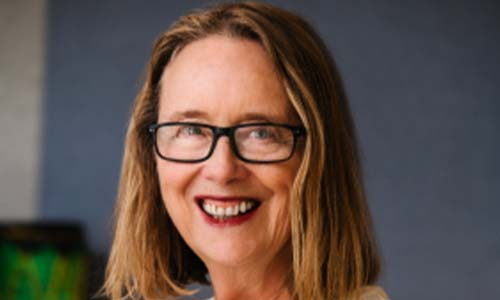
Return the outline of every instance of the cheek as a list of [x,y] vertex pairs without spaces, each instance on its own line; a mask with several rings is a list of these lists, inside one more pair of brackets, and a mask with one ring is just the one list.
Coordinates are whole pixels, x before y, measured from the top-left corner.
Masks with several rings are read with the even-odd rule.
[[157,160],[157,170],[160,189],[163,201],[169,213],[177,207],[186,204],[186,199],[184,197],[194,174],[192,166],[185,164],[178,164],[169,162],[162,160]]
[[295,178],[301,162],[301,157],[298,155],[294,155],[286,164],[275,169],[271,170],[265,171],[262,178],[266,180],[268,185],[272,188],[274,185],[274,190],[284,196],[286,195],[287,199],[288,200]]
[[283,237],[289,235],[290,227],[290,217],[289,206],[292,188],[298,168],[300,164],[300,159],[293,157],[296,159],[291,159],[287,164],[277,167],[269,165],[269,169],[263,166],[259,173],[261,182],[269,189],[273,192],[271,206],[272,206],[269,212],[272,225],[275,231],[274,234]]
[[268,190],[272,191],[274,197],[282,198],[285,197],[287,198],[290,193],[296,173],[296,168],[292,165],[274,165],[270,164],[266,165],[255,166],[254,170],[254,174],[258,181],[262,183]]

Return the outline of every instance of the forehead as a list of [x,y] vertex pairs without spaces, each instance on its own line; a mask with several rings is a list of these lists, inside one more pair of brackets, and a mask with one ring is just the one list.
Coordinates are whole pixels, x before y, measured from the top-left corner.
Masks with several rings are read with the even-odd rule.
[[223,123],[235,123],[244,121],[246,115],[265,115],[270,121],[287,122],[291,117],[290,105],[280,77],[276,71],[267,54],[260,44],[250,40],[214,35],[191,43],[179,52],[166,67],[161,79],[159,121],[171,121],[176,116],[186,111],[198,111],[203,112],[207,121]]

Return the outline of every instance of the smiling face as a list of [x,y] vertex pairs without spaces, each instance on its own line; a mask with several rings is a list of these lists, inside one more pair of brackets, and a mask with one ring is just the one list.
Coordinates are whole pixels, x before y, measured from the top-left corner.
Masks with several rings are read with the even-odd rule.
[[[290,265],[291,261],[283,255],[290,242],[290,230],[288,206],[292,184],[301,161],[301,152],[296,150],[290,159],[284,162],[267,164],[246,163],[238,159],[232,151],[227,137],[220,137],[211,157],[206,161],[195,163],[180,163],[163,160],[157,156],[157,169],[162,198],[169,214],[179,232],[190,247],[205,263],[209,269],[213,266],[224,266],[233,267],[257,264],[280,264]],[[288,100],[283,86],[265,51],[257,42],[215,35],[191,43],[179,52],[167,66],[162,77],[158,122],[194,122],[226,127],[246,123],[269,122],[299,125]],[[203,205],[208,212],[222,212],[237,215],[232,217],[213,217],[202,209]]]

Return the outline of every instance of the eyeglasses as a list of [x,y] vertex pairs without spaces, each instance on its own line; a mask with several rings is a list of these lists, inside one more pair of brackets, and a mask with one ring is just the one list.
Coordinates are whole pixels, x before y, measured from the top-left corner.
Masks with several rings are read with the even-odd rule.
[[292,126],[287,124],[259,123],[242,124],[230,127],[218,127],[205,124],[188,122],[167,122],[169,123],[153,124],[149,126],[149,131],[152,135],[156,152],[164,160],[187,163],[195,163],[207,160],[212,154],[220,137],[225,136],[229,138],[230,146],[236,157],[245,162],[252,163],[274,163],[288,160],[293,155],[298,138],[306,133],[305,128],[301,126]]

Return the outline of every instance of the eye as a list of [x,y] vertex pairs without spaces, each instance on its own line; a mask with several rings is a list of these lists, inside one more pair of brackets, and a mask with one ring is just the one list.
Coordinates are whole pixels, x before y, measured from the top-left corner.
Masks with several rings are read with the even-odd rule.
[[177,136],[180,137],[193,137],[205,135],[202,127],[193,125],[183,125],[185,126],[181,126],[178,130]]
[[250,132],[250,136],[251,138],[260,139],[260,140],[272,138],[273,135],[270,129],[261,127],[262,128],[257,128],[253,130]]

